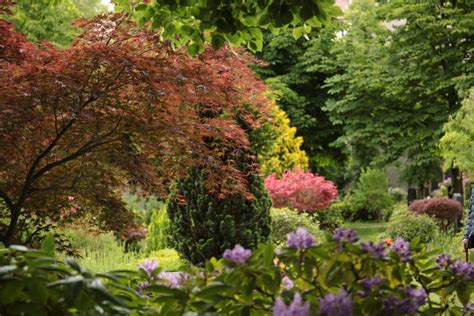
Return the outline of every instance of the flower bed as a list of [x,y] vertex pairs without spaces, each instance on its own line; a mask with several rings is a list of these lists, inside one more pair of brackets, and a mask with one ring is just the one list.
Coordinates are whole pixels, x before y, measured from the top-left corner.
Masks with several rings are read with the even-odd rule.
[[469,315],[473,307],[469,304],[474,288],[474,267],[469,263],[453,260],[447,255],[426,252],[424,245],[415,240],[410,243],[403,240],[361,243],[353,230],[338,229],[324,241],[317,240],[303,228],[289,234],[287,245],[277,250],[271,245],[262,245],[253,252],[238,245],[226,251],[222,260],[210,259],[204,268],[191,267],[186,271],[171,274],[161,270],[157,261],[147,261],[140,265],[136,271],[116,271],[100,274],[95,274],[81,268],[73,261],[59,262],[37,251],[15,246],[0,251],[0,315],[30,311],[61,314],[74,310],[86,313],[182,315],[186,312],[249,315],[362,315],[409,315],[423,312],[428,315],[438,315],[448,311],[458,315]]

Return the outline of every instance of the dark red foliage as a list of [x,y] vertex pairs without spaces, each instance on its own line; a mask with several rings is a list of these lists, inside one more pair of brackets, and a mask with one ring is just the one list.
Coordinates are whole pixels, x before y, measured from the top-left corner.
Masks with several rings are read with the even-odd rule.
[[246,192],[246,178],[235,168],[234,157],[249,146],[246,131],[241,128],[243,120],[247,126],[257,126],[269,103],[265,96],[266,88],[247,66],[249,58],[229,49],[214,50],[208,49],[198,58],[192,58],[182,51],[176,51],[167,43],[160,41],[158,33],[137,28],[125,15],[103,15],[90,21],[81,20],[76,23],[84,31],[67,49],[56,49],[48,45],[36,46],[27,42],[24,36],[14,31],[9,23],[0,20],[0,197],[8,207],[11,218],[3,240],[9,243],[13,238],[19,213],[46,212],[58,212],[57,205],[68,195],[75,195],[82,207],[81,211],[92,213],[108,227],[112,224],[123,233],[126,226],[123,221],[130,217],[120,199],[119,188],[130,183],[140,186],[143,191],[159,194],[164,192],[165,184],[186,174],[189,168],[201,168],[207,172],[209,190],[221,196],[237,191]]
[[452,222],[456,219],[462,219],[464,212],[463,208],[458,201],[452,199],[444,198],[433,198],[431,199],[415,200],[410,204],[409,209],[413,212],[420,214],[425,214],[436,217],[438,219],[443,220],[447,220]]

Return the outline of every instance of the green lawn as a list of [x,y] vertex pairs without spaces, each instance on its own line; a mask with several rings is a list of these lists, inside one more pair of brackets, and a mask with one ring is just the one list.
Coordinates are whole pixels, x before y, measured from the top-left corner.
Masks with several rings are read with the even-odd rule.
[[367,241],[371,240],[375,242],[379,234],[385,231],[386,223],[382,222],[349,222],[345,223],[344,227],[351,228],[357,232],[359,236],[362,241]]

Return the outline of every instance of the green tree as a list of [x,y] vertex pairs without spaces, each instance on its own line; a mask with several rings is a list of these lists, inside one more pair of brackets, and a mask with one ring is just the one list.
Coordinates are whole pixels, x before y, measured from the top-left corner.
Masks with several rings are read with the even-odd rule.
[[439,158],[438,142],[442,135],[442,128],[449,116],[458,110],[467,88],[473,85],[472,40],[474,29],[473,2],[469,1],[409,0],[395,0],[379,6],[372,0],[354,1],[346,17],[347,21],[346,31],[334,47],[335,64],[339,73],[326,80],[334,99],[326,101],[326,108],[333,122],[342,124],[345,134],[336,141],[339,145],[349,147],[360,162],[387,163],[404,156],[408,157],[407,167],[413,172],[418,172],[417,184],[422,184],[435,176]]
[[[170,233],[172,244],[182,257],[194,264],[201,263],[212,257],[220,258],[226,248],[232,248],[235,244],[239,244],[246,248],[255,248],[258,244],[267,240],[271,231],[271,219],[270,215],[271,201],[260,177],[254,174],[248,176],[248,190],[253,195],[252,199],[242,194],[232,194],[222,199],[208,192],[204,182],[205,177],[201,171],[193,170],[187,179],[178,183],[177,188],[178,193],[184,200],[180,200],[175,195],[168,204],[168,213],[170,220]],[[243,173],[250,167],[247,163],[242,162],[241,166]]]
[[17,0],[15,6],[13,7],[14,15],[7,17],[15,26],[18,31],[27,35],[29,40],[35,42],[46,40],[60,46],[67,46],[78,33],[78,29],[71,26],[72,22],[81,16],[80,12],[77,8],[72,0],[62,0],[58,1],[46,0]]
[[261,50],[263,42],[262,30],[278,31],[282,29],[291,28],[297,38],[310,32],[312,28],[328,22],[332,16],[339,16],[341,13],[340,8],[334,5],[334,0],[297,0],[293,1],[281,0],[264,0],[252,1],[230,0],[187,0],[145,1],[138,5],[131,5],[129,0],[117,0],[116,10],[132,11],[141,25],[152,20],[152,27],[160,30],[163,39],[171,40],[178,45],[188,44],[189,53],[194,54],[202,51],[205,43],[211,43],[214,48],[221,48],[227,41],[238,46],[245,44],[253,51]]
[[13,9],[14,15],[5,17],[11,21],[19,32],[26,34],[29,40],[35,42],[46,40],[59,46],[67,46],[80,31],[72,25],[73,21],[81,17],[89,18],[107,10],[100,0],[16,0]]
[[445,167],[449,168],[453,165],[458,167],[462,170],[468,172],[469,176],[474,176],[474,92],[474,88],[471,88],[469,97],[465,99],[462,106],[458,112],[445,124],[444,129],[445,135],[441,138],[440,145],[442,155],[445,161]]
[[328,90],[324,85],[326,79],[335,74],[335,69],[326,65],[328,61],[332,59],[331,52],[338,31],[341,27],[341,23],[333,19],[329,24],[312,31],[309,40],[302,38],[296,39],[291,31],[281,32],[277,34],[266,33],[264,37],[265,41],[265,49],[257,56],[267,63],[255,70],[260,75],[279,97],[278,104],[288,115],[292,123],[297,129],[297,136],[303,137],[304,141],[302,148],[306,151],[309,157],[311,169],[335,181],[343,179],[343,168],[346,156],[343,150],[332,146],[333,142],[342,135],[342,128],[333,124],[323,109],[325,102],[328,97]]

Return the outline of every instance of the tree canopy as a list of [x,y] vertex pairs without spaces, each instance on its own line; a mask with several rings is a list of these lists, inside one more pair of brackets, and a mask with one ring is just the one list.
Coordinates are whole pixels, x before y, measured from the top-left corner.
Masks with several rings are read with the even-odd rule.
[[[249,146],[248,137],[239,124],[244,120],[248,126],[258,125],[257,113],[263,117],[267,111],[268,101],[265,96],[266,88],[245,64],[251,63],[251,58],[226,49],[215,51],[207,48],[199,58],[191,58],[182,51],[174,51],[168,43],[160,41],[156,32],[135,28],[125,15],[115,14],[77,23],[82,32],[67,49],[55,49],[48,45],[31,45],[22,34],[14,32],[8,22],[0,20],[0,197],[7,206],[10,220],[3,233],[3,241],[9,243],[15,239],[16,228],[20,215],[39,214],[46,216],[60,216],[58,207],[68,195],[73,195],[82,206],[81,211],[95,214],[97,221],[117,230],[123,228],[128,216],[116,188],[131,182],[138,184],[145,191],[157,193],[163,192],[164,184],[186,174],[190,166],[202,168],[207,176],[206,184],[209,190],[218,195],[236,191],[245,192],[245,177],[233,165],[233,157]],[[209,139],[213,139],[213,146],[209,146]]]
[[454,165],[467,172],[471,177],[474,176],[474,94],[474,88],[471,88],[469,97],[465,99],[462,106],[456,114],[445,124],[444,129],[445,134],[440,141],[440,146],[443,157],[445,161],[445,167],[449,168]]
[[282,29],[291,28],[297,38],[310,33],[312,28],[328,22],[331,17],[341,15],[340,8],[334,5],[334,0],[264,0],[252,1],[230,0],[176,0],[154,1],[146,0],[137,5],[131,5],[128,0],[117,0],[116,9],[131,12],[135,15],[140,25],[151,22],[151,27],[159,30],[163,39],[170,40],[177,45],[188,45],[188,51],[193,55],[203,51],[204,43],[211,43],[215,49],[222,47],[227,41],[237,46],[244,44],[252,51],[262,50],[263,41],[262,30],[272,30],[276,32]]

